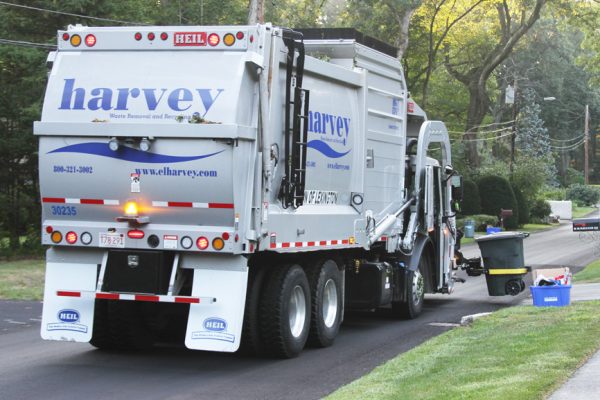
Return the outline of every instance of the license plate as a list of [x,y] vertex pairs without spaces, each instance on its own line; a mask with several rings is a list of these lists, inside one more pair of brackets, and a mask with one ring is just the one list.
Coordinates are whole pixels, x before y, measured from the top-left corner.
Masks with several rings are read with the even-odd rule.
[[124,248],[125,247],[124,236],[123,234],[113,233],[100,233],[99,240],[99,247]]

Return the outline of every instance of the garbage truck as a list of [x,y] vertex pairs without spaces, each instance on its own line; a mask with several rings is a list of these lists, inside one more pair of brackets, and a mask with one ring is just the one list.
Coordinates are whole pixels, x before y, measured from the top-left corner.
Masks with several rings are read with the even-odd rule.
[[449,138],[444,123],[428,120],[423,110],[410,98],[401,64],[390,46],[360,35],[326,30],[301,32],[265,24],[253,26],[117,27],[70,26],[57,34],[57,49],[48,55],[48,80],[41,118],[33,124],[39,140],[39,172],[42,209],[42,243],[48,246],[41,337],[47,340],[87,342],[101,349],[140,349],[162,340],[174,340],[191,349],[222,352],[245,351],[285,358],[297,356],[306,345],[321,347],[333,345],[346,311],[388,308],[399,317],[415,318],[421,313],[425,293],[450,293],[453,288],[456,201],[461,197],[460,178],[452,168]]

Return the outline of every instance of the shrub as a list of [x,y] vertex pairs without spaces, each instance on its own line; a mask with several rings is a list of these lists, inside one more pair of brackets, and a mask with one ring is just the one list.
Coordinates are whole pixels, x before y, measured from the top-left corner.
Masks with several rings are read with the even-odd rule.
[[600,192],[595,188],[591,186],[578,184],[575,184],[570,186],[567,190],[566,196],[568,200],[572,200],[579,206],[592,206],[598,203],[600,199]]
[[475,215],[481,213],[481,201],[477,185],[474,181],[470,180],[465,180],[463,183],[463,199],[461,207],[461,215]]
[[530,210],[529,203],[526,199],[522,191],[514,187],[513,186],[513,190],[517,204],[518,212],[518,222],[519,226],[529,223]]
[[550,204],[546,200],[542,199],[536,199],[533,204],[530,211],[531,217],[538,222],[542,221],[550,215],[552,211]]
[[556,188],[547,186],[540,194],[540,197],[546,200],[554,200],[561,201],[566,199],[566,189],[562,188]]
[[481,179],[478,184],[479,191],[481,198],[481,205],[482,213],[489,215],[499,216],[501,209],[509,209],[513,211],[513,216],[507,218],[504,222],[504,227],[510,229],[516,229],[518,226],[518,208],[514,193],[508,181],[504,178],[496,176],[486,176]]

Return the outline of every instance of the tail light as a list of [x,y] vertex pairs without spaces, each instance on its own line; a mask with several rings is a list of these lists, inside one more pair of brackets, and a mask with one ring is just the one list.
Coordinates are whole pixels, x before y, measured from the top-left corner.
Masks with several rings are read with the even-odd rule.
[[92,34],[88,34],[85,38],[85,42],[86,46],[91,47],[93,47],[96,43],[96,37]]
[[142,239],[146,236],[145,235],[144,231],[139,230],[135,229],[137,230],[129,230],[127,234],[129,238],[134,239]]
[[77,241],[78,236],[77,235],[75,232],[71,231],[66,234],[66,237],[65,237],[68,244],[75,244]]
[[202,236],[198,238],[196,242],[197,247],[201,250],[204,250],[208,248],[209,242],[207,238]]
[[210,46],[216,46],[219,44],[220,40],[219,36],[215,33],[213,33],[208,36],[208,42]]

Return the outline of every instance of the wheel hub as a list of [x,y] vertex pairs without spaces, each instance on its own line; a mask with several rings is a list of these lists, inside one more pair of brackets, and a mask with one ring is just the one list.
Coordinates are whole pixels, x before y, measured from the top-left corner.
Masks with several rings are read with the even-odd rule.
[[413,303],[416,305],[420,303],[423,297],[424,293],[424,280],[423,276],[418,269],[414,271],[413,276],[412,289]]
[[334,324],[337,317],[338,303],[337,288],[334,279],[328,279],[324,286],[323,295],[322,312],[324,324],[327,328],[331,328]]
[[300,337],[304,329],[306,317],[306,299],[304,291],[300,285],[296,285],[292,290],[289,303],[289,325],[292,336],[296,338]]

